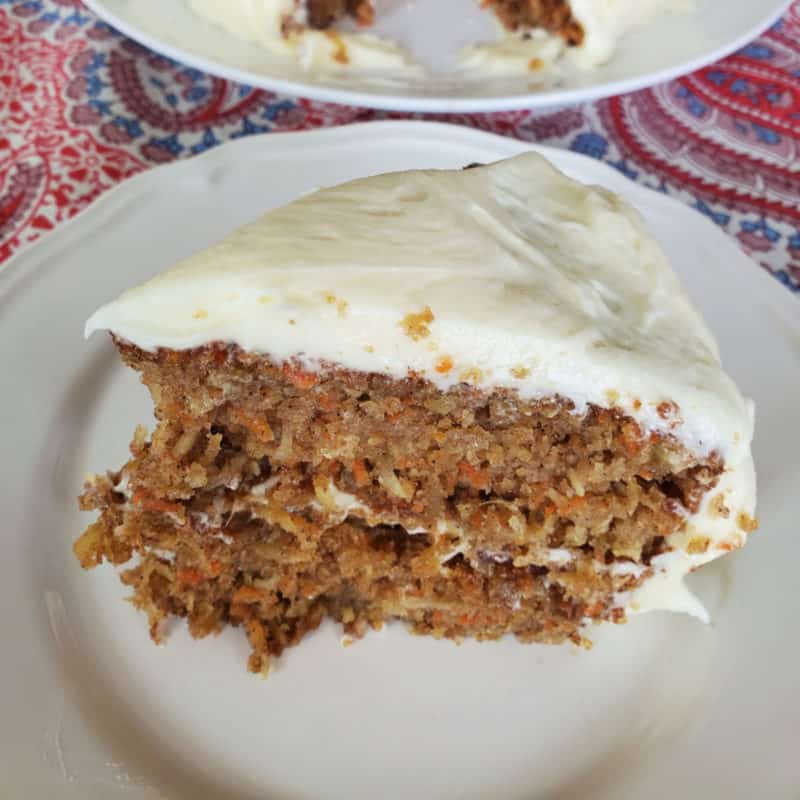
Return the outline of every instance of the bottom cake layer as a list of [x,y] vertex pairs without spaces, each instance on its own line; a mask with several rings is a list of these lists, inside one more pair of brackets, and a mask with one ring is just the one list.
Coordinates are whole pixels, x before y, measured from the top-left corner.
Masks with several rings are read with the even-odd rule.
[[[638,586],[651,573],[646,566],[600,569],[590,556],[571,561],[567,572],[536,565],[517,566],[494,553],[470,562],[460,553],[447,553],[447,538],[408,533],[399,526],[369,526],[352,519],[327,528],[301,515],[275,509],[253,509],[227,517],[224,526],[172,524],[164,502],[136,510],[119,490],[120,474],[92,480],[81,499],[85,508],[104,508],[103,517],[89,528],[74,546],[81,564],[89,569],[103,560],[124,564],[137,552],[139,564],[123,573],[123,582],[133,588],[133,603],[148,614],[152,639],[161,640],[164,622],[171,616],[186,617],[192,636],[200,637],[217,632],[226,624],[244,626],[253,650],[248,667],[255,672],[267,671],[271,657],[297,642],[328,616],[342,623],[346,632],[355,638],[393,618],[407,621],[414,632],[438,637],[492,639],[511,633],[523,641],[587,643],[580,630],[588,621],[623,621],[625,616],[617,598]],[[564,559],[564,550],[553,549],[555,563]]]

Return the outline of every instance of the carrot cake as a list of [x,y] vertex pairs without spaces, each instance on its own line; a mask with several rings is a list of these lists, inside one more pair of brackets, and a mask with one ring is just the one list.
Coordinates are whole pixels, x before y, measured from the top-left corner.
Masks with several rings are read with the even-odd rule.
[[[580,68],[591,68],[611,59],[620,37],[661,13],[691,8],[691,0],[509,0],[475,0],[480,6],[492,12],[498,24],[498,41],[477,43],[464,49],[459,59],[460,70],[477,70],[486,75],[545,70],[554,63],[565,57]],[[376,12],[374,0],[232,0],[223,4],[215,0],[187,0],[194,12],[237,36],[254,42],[274,52],[294,56],[307,68],[335,69],[353,67],[370,72],[391,71],[398,68],[419,68],[402,48],[372,35],[334,29],[337,23],[350,20],[364,30],[383,18]]]
[[721,368],[718,347],[639,215],[617,195],[566,178],[539,155],[531,153],[469,169],[390,173],[324,189],[271,212],[98,310],[87,322],[86,333],[109,330],[124,362],[140,373],[155,405],[156,430],[136,429],[128,463],[85,484],[80,507],[100,513],[74,546],[83,567],[131,562],[122,574],[157,641],[168,616],[186,617],[192,635],[202,637],[227,625],[243,626],[252,647],[249,669],[264,671],[273,657],[331,616],[357,637],[393,618],[405,621],[413,631],[439,637],[493,639],[512,633],[523,641],[584,643],[592,625],[651,609],[671,609],[706,619],[705,609],[683,584],[686,573],[740,546],[754,528],[753,410]]

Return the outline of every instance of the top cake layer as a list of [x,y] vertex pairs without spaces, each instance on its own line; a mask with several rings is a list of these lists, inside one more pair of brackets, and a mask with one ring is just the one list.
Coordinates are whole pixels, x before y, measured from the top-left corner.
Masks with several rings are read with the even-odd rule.
[[483,388],[509,387],[525,398],[558,395],[571,399],[579,413],[588,404],[621,408],[648,430],[670,434],[698,453],[718,452],[731,467],[749,458],[753,410],[721,368],[717,345],[636,211],[614,194],[570,180],[537,154],[529,153],[487,166],[467,170],[415,171],[381,175],[322,190],[273,211],[98,310],[87,323],[87,334],[104,328],[146,350],[191,348],[222,341],[281,360],[297,358],[310,370],[322,361],[402,378],[412,371],[445,388],[464,381]]

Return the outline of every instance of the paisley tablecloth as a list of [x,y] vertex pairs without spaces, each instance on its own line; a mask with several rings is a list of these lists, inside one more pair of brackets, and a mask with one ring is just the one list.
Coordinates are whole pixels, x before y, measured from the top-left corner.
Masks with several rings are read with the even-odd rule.
[[[79,0],[0,0],[0,262],[86,207],[109,188],[129,176],[159,164],[191,156],[227,140],[248,135],[334,125],[379,118],[413,116],[319,103],[275,94],[218,79],[148,51],[101,23]],[[753,258],[792,291],[800,293],[800,0],[781,21],[762,37],[725,60],[683,78],[647,90],[558,110],[450,115],[435,118],[576,151],[607,161],[632,179],[673,196],[696,208],[730,233]]]

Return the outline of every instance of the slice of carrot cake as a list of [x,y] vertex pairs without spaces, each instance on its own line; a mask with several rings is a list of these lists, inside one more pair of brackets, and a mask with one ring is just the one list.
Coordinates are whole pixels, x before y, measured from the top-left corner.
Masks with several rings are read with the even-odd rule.
[[[487,76],[518,72],[539,71],[568,54],[578,68],[592,68],[611,58],[621,37],[659,14],[692,8],[692,0],[531,0],[476,0],[476,4],[494,13],[500,34],[497,42],[476,43],[465,49],[460,58],[461,69],[480,71]],[[363,29],[384,18],[376,10],[374,0],[232,0],[222,3],[217,0],[188,0],[191,9],[197,14],[239,37],[256,43],[272,52],[295,57],[307,69],[337,70],[354,67],[370,72],[421,69],[402,48],[375,36],[342,31],[335,27],[339,22],[351,20]],[[426,10],[421,5],[412,12],[424,24]]]
[[137,428],[126,465],[86,483],[80,506],[101,514],[74,545],[82,566],[135,561],[122,575],[157,640],[166,617],[186,616],[192,635],[205,636],[228,624],[244,626],[252,646],[251,669],[257,671],[329,616],[357,636],[389,619],[403,619],[418,634],[493,639],[511,632],[525,642],[582,642],[593,622],[623,622],[630,612],[664,607],[705,617],[704,609],[682,584],[687,572],[742,545],[754,525],[755,481],[750,450],[753,410],[721,368],[717,345],[637,213],[614,194],[569,180],[540,156],[530,153],[472,170],[387,173],[316,192],[264,216],[95,312],[86,331],[109,330],[124,362],[139,372],[152,396],[158,425],[152,433]]

